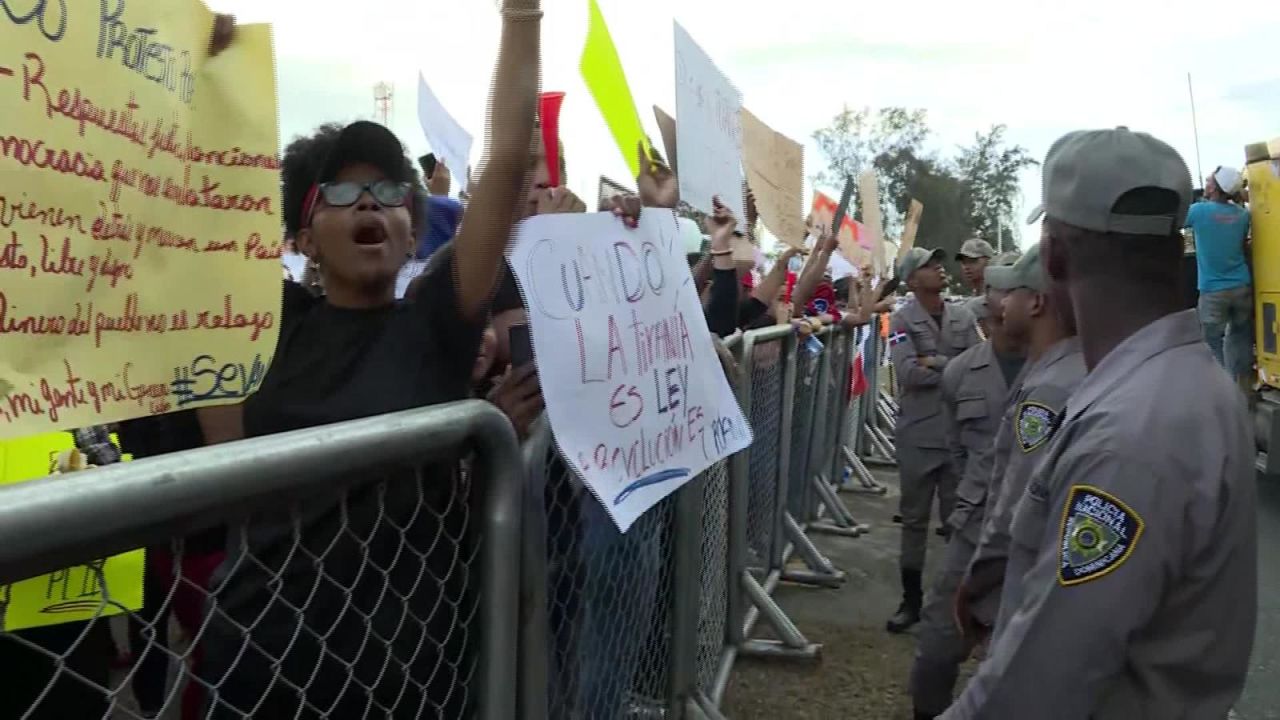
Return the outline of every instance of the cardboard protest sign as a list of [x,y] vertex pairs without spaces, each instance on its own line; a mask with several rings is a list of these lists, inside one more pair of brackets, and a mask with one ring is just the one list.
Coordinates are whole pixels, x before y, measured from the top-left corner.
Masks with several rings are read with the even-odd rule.
[[[98,616],[108,616],[142,608],[145,552],[139,549],[6,584],[0,584],[0,632],[5,632],[88,620]],[[55,432],[8,440],[0,440],[0,487],[42,478],[51,474],[51,466],[59,453],[75,448],[71,433]]]
[[470,165],[470,155],[474,138],[453,117],[435,95],[427,84],[424,77],[420,72],[418,94],[418,112],[420,124],[433,152],[442,159],[455,177],[463,177]]
[[654,104],[653,109],[665,150],[668,166],[678,175],[676,128],[676,120]]
[[[871,262],[871,248],[866,242],[861,224],[846,215],[840,223],[838,242],[839,251],[847,261],[856,267],[861,267]],[[834,220],[838,205],[836,201],[819,191],[815,191],[810,217],[812,221],[829,227]]]
[[885,248],[877,177],[874,170],[868,168],[860,174],[858,180],[858,192],[863,228],[866,233],[866,243],[872,250],[872,263],[876,275],[884,274],[888,265],[887,259],[889,255]]
[[772,130],[744,107],[740,114],[743,142],[743,165],[759,214],[765,225],[775,237],[794,247],[802,247],[806,231],[801,211],[803,203],[803,147],[789,138]]
[[920,201],[912,199],[906,216],[903,235],[897,251],[897,258],[902,259],[914,245],[923,210],[923,205]]
[[586,85],[594,98],[631,172],[631,177],[637,177],[640,170],[636,143],[643,143],[648,151],[647,140],[620,59],[604,18],[596,0],[589,0],[589,19],[587,39],[580,62],[580,70]]
[[741,221],[746,217],[741,176],[742,135],[740,123],[741,95],[711,59],[679,24],[675,23],[676,110],[679,121],[676,126],[677,144],[681,154],[679,179],[681,199],[702,212],[712,213],[712,196],[719,196]]
[[722,370],[691,278],[677,221],[670,211],[645,209],[637,229],[629,229],[610,213],[536,216],[523,222],[508,257],[527,303],[537,366],[553,434],[562,455],[625,532],[641,514],[713,463],[750,445],[753,436]]
[[0,437],[13,437],[200,406],[241,401],[259,386],[276,345],[281,292],[281,215],[275,75],[270,29],[266,26],[239,26],[233,44],[214,59],[207,56],[214,16],[195,0],[131,0],[127,3],[39,3],[28,14],[0,13],[0,96],[6,117],[0,139]]

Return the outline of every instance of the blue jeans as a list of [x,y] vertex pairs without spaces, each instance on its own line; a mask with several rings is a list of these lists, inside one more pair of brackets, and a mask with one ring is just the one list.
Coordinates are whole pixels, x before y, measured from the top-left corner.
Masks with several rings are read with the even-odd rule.
[[1201,293],[1198,302],[1198,312],[1206,341],[1218,362],[1235,378],[1249,375],[1253,364],[1253,317],[1254,305],[1251,285],[1227,290]]

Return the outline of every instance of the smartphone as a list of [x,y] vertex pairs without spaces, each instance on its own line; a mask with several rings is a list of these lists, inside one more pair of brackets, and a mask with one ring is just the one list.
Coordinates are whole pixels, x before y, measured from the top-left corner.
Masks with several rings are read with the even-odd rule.
[[437,163],[437,159],[433,152],[419,158],[419,162],[423,171],[428,179],[434,175]]
[[511,359],[511,367],[516,368],[521,367],[534,361],[533,351],[529,326],[526,324],[512,325],[509,331],[509,343]]

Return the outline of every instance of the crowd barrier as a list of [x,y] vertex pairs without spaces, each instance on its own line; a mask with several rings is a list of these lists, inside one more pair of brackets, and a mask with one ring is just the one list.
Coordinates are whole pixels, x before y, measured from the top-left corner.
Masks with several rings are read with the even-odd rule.
[[[812,660],[820,653],[819,638],[806,637],[773,599],[780,582],[822,590],[843,584],[845,576],[810,540],[816,532],[856,537],[867,531],[846,505],[843,492],[883,492],[866,465],[892,461],[891,430],[882,421],[891,398],[882,391],[882,339],[867,329],[826,328],[809,339],[782,325],[735,336],[719,348],[724,368],[754,429],[753,446],[709,468],[644,515],[623,535],[560,458],[544,420],[518,448],[506,420],[484,402],[461,403],[209,448],[0,489],[0,584],[142,546],[172,567],[184,567],[183,538],[207,527],[228,526],[233,552],[206,592],[189,576],[148,578],[161,606],[124,614],[135,629],[132,663],[107,675],[83,657],[89,636],[104,632],[106,616],[73,626],[71,644],[44,643],[35,631],[0,632],[0,656],[25,653],[45,680],[29,697],[5,694],[36,709],[79,688],[100,701],[79,717],[139,717],[136,679],[150,659],[161,661],[164,717],[268,717],[288,706],[288,717],[715,718],[740,655]],[[255,586],[265,601],[247,612],[239,591]],[[865,392],[852,394],[857,354],[861,353]],[[209,639],[219,639],[221,662],[202,656]],[[175,609],[182,631],[170,638],[166,609]],[[354,473],[364,477],[356,486],[334,484]],[[421,468],[450,468],[445,481]],[[774,630],[767,639],[757,632],[761,619]],[[101,609],[120,608],[105,591]]]

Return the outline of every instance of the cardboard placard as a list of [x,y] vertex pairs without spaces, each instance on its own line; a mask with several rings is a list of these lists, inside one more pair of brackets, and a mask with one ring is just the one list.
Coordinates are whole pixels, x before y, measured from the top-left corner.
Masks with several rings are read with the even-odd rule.
[[743,138],[743,164],[760,218],[773,235],[785,243],[794,247],[802,247],[806,231],[802,214],[803,196],[803,146],[771,129],[744,107],[741,111],[741,123]]

